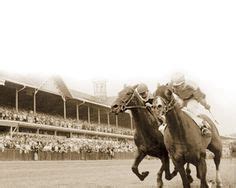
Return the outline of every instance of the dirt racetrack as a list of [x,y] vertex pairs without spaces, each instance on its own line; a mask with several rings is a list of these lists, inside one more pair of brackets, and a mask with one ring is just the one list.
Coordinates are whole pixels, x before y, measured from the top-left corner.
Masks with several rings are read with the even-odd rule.
[[[77,188],[131,188],[147,188],[156,187],[156,175],[157,171],[160,167],[160,161],[155,159],[151,160],[144,160],[140,166],[140,171],[148,170],[150,173],[148,177],[142,182],[131,172],[131,166],[134,160],[113,160],[79,161],[8,161],[1,161],[0,164],[1,169],[0,178],[0,187],[3,188]],[[221,166],[221,171],[224,187],[236,188],[236,158],[232,159],[223,159]],[[170,181],[164,180],[164,187],[182,187],[179,175]],[[207,160],[208,170],[208,179],[214,179],[215,175],[215,169],[213,160]],[[191,167],[194,180],[192,187],[199,187],[199,181],[195,175],[195,169],[192,165]]]

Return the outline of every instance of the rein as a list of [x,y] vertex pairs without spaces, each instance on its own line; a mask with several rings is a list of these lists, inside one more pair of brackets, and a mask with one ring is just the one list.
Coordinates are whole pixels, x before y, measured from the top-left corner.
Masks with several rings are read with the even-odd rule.
[[127,106],[131,101],[132,100],[134,96],[136,91],[134,89],[134,91],[131,97],[130,98],[127,102],[123,101],[122,101],[125,105],[125,109],[133,109],[137,108],[142,109],[146,109],[146,106],[139,106],[141,105],[137,106]]
[[[130,109],[146,109],[150,112],[157,122],[160,122],[156,116],[155,115],[153,111],[149,109],[144,105],[143,106],[139,105],[135,106],[125,106],[125,110]],[[134,89],[134,92],[131,97],[128,101],[128,102],[125,103],[123,100],[123,102],[126,104],[124,105],[128,105],[133,98],[135,94],[136,91]],[[136,96],[140,99],[140,95]],[[142,101],[142,98],[141,99]]]
[[165,105],[165,110],[164,108],[165,114],[174,108],[174,107],[176,103],[175,99],[172,95],[172,98],[170,102],[168,104],[168,101],[162,97],[160,96],[159,96],[161,100],[162,100]]
[[137,108],[146,109],[146,107],[144,106],[127,106],[129,107],[125,107],[125,109],[132,109]]

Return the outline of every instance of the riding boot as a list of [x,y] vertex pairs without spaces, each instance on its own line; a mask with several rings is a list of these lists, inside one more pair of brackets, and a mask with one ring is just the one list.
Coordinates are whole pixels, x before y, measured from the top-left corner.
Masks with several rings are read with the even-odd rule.
[[164,136],[164,132],[167,125],[168,124],[164,123],[160,125],[158,129]]
[[211,131],[204,125],[200,128],[201,130],[201,132],[203,136],[210,137],[211,135]]

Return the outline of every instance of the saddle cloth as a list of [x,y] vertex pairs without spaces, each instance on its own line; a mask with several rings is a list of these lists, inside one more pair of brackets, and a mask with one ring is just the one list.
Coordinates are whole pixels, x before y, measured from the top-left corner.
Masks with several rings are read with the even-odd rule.
[[[204,121],[201,117],[197,116],[193,113],[191,111],[187,111],[189,110],[185,107],[184,108],[183,106],[182,111],[190,117],[198,126],[200,129],[203,125],[203,121]],[[210,128],[210,126],[206,127],[209,128]],[[204,124],[207,125],[209,124]]]
[[203,121],[207,121],[207,123],[203,125],[209,126],[208,129],[211,126],[208,124],[212,122],[209,122],[205,119],[202,118],[202,116],[206,116],[216,125],[218,124],[216,120],[214,118],[209,110],[208,110],[202,105],[197,101],[193,99],[189,100],[186,106],[187,107],[183,107],[182,110],[184,113],[191,117],[198,126],[201,127],[203,124]]
[[[205,115],[211,119],[211,121],[217,125],[218,124],[214,118],[213,117],[209,110],[208,110],[202,105],[197,101],[194,99],[190,99],[192,100],[189,100],[186,106],[187,107],[182,107],[181,110],[193,120],[197,125],[200,129],[203,125],[203,124],[204,119],[200,117],[202,116],[200,115]],[[166,127],[166,123],[164,123],[159,127],[159,131],[164,135],[164,131]],[[183,103],[181,99],[177,96],[175,96],[175,98],[177,102],[181,107]],[[209,122],[205,123],[204,125],[209,127],[206,128],[211,128],[209,124]]]
[[[196,123],[199,128],[201,128],[203,125],[203,120],[201,117],[197,116],[186,108],[187,107],[183,107],[181,110],[187,115]],[[159,130],[164,136],[164,132],[167,126],[166,122],[165,124],[164,122],[163,124],[159,126]],[[205,124],[204,125],[206,125],[208,129],[209,127],[210,129],[209,123]]]

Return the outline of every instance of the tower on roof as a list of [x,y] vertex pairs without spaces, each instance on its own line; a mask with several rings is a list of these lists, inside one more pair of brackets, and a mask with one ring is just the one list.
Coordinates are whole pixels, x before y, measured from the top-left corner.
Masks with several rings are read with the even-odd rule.
[[107,95],[106,84],[106,80],[95,80],[97,81],[93,81],[94,91],[94,95],[99,101],[103,101],[107,99]]

